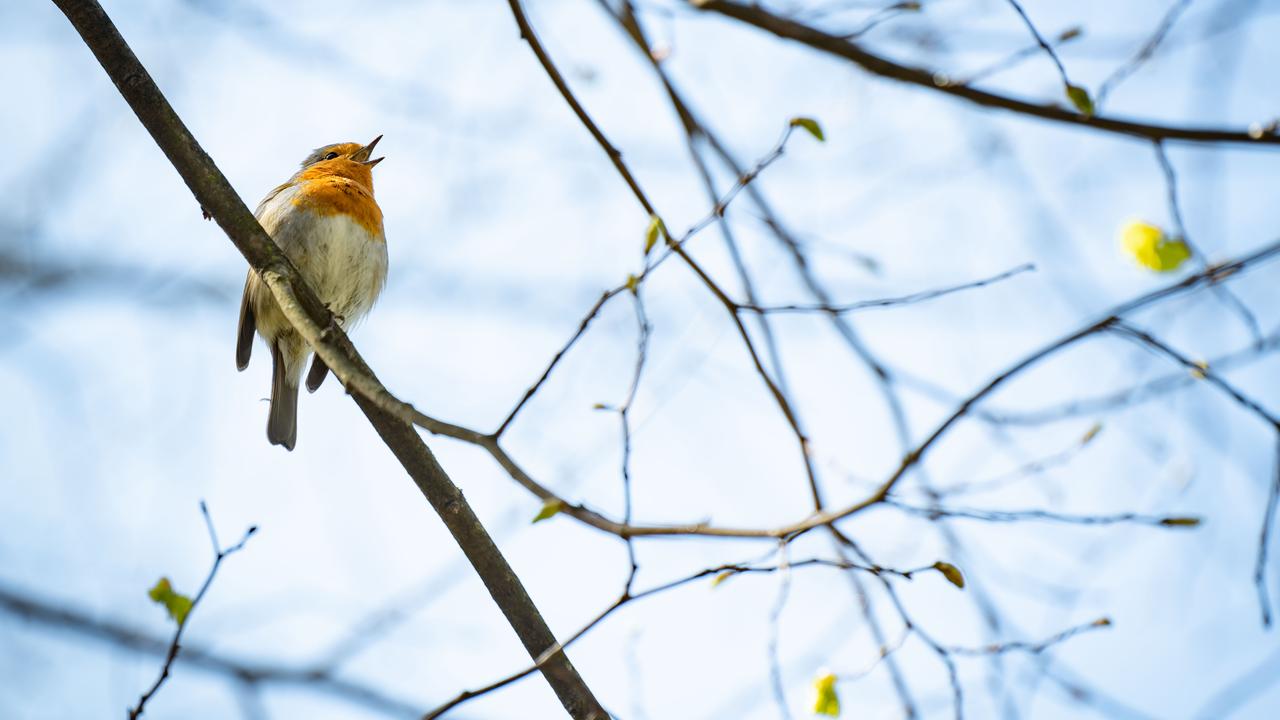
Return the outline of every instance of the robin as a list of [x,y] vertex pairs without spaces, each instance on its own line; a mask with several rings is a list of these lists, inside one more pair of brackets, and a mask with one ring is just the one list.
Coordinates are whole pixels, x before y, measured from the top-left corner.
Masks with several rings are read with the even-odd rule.
[[[266,195],[254,215],[344,329],[366,315],[384,286],[388,265],[382,214],[373,194],[372,168],[385,158],[369,159],[381,135],[366,145],[348,142],[324,146],[308,155],[292,178]],[[296,445],[298,388],[310,347],[288,321],[269,290],[254,270],[250,270],[243,293],[236,351],[237,368],[243,371],[249,363],[255,331],[262,336],[272,353],[273,375],[267,434],[269,442],[292,450]],[[329,371],[317,354],[305,381],[309,392],[317,390]]]

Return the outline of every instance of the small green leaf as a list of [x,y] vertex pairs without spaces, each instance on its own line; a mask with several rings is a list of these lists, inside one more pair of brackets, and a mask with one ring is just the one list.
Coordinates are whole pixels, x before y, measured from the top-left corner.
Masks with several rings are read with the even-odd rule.
[[1095,108],[1093,102],[1087,90],[1079,86],[1073,85],[1066,85],[1066,95],[1071,102],[1080,113],[1086,116],[1093,116]]
[[711,582],[710,587],[714,589],[738,572],[734,570],[724,570],[716,575]]
[[[637,293],[638,289],[639,280],[637,276],[633,274],[628,274],[626,281],[625,286],[633,295]],[[647,239],[645,243],[649,243]]]
[[932,567],[938,571],[951,583],[958,588],[963,589],[965,586],[965,580],[963,575],[957,567],[950,563],[942,561],[934,562]]
[[1196,517],[1167,517],[1160,520],[1160,525],[1171,527],[1198,527],[1201,523],[1201,519]]
[[834,674],[827,672],[814,679],[813,686],[815,697],[813,708],[813,713],[817,715],[824,715],[830,717],[838,717],[841,711],[839,699],[835,689],[837,678]]
[[652,251],[663,231],[664,227],[663,221],[656,215],[651,215],[649,224],[646,230],[644,250],[644,254],[647,255]]
[[546,501],[531,523],[536,523],[550,518],[559,513],[563,508],[563,501],[553,498]]
[[795,117],[790,120],[790,126],[795,127],[800,127],[804,129],[820,142],[825,142],[825,137],[820,125],[815,119],[807,117]]
[[1156,248],[1156,252],[1159,259],[1160,270],[1164,272],[1175,270],[1191,257],[1191,251],[1185,241],[1179,238],[1174,238]]
[[193,606],[191,598],[176,592],[172,587],[170,580],[166,577],[161,577],[148,592],[149,597],[156,603],[165,607],[169,615],[179,626],[183,625]]

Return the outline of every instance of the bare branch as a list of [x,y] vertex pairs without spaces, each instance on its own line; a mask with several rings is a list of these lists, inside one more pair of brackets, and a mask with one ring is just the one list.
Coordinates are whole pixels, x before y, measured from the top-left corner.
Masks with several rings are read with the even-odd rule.
[[739,309],[762,314],[771,313],[809,313],[822,312],[830,314],[845,314],[870,309],[890,308],[919,303],[967,290],[985,287],[1035,269],[1034,264],[1027,263],[992,276],[978,280],[936,289],[918,292],[896,297],[866,300],[837,305],[814,304],[804,305],[793,304],[789,305],[763,306],[748,304],[738,304]]
[[[956,84],[965,85],[970,85],[1017,66],[1028,58],[1040,52],[1041,48],[1039,44],[1031,44],[969,74],[953,80]],[[1083,33],[1080,27],[1076,26],[1067,29],[1058,34],[1051,44],[1056,48],[1071,42],[1081,37]]]
[[[1177,237],[1184,242],[1204,269],[1209,265],[1208,257],[1191,239],[1185,225],[1179,199],[1177,175],[1162,142],[1156,142],[1154,145],[1158,162],[1165,181],[1167,203]],[[1229,308],[1236,312],[1256,342],[1261,342],[1262,336],[1261,328],[1254,314],[1230,289],[1216,284],[1213,289],[1214,294]]]
[[[380,689],[354,681],[316,673],[312,669],[242,662],[198,646],[186,645],[176,657],[175,664],[215,675],[233,682],[288,687],[341,700],[362,708],[394,717],[408,717],[417,715],[415,704],[392,697]],[[87,613],[0,584],[0,609],[11,615],[46,627],[96,640],[112,647],[162,658],[168,657],[171,639],[152,636],[141,630],[113,621],[94,617]]]
[[1064,86],[1069,87],[1073,85],[1061,60],[1051,45],[1046,41],[1017,0],[1006,0],[1019,16],[1024,24],[1032,35],[1037,44],[1052,61],[1058,71]]
[[1053,105],[1042,105],[953,83],[944,75],[919,68],[903,65],[871,53],[844,39],[769,12],[757,4],[747,5],[727,0],[693,0],[693,4],[700,9],[725,15],[784,38],[793,40],[857,64],[873,74],[927,88],[983,106],[1007,110],[1021,115],[1118,134],[1155,140],[1178,140],[1196,142],[1280,145],[1280,134],[1242,130],[1161,125],[1095,115],[1089,116]]
[[958,518],[991,522],[1008,523],[1028,521],[1042,521],[1082,525],[1138,524],[1169,528],[1196,527],[1200,522],[1199,518],[1191,517],[1134,513],[1075,515],[1037,509],[1012,511],[912,506],[893,499],[886,499],[883,504],[916,515],[931,519],[946,518]]
[[1273,481],[1268,489],[1267,500],[1262,520],[1254,573],[1254,581],[1258,596],[1264,627],[1270,627],[1272,620],[1272,610],[1267,585],[1266,571],[1272,532],[1274,527],[1277,503],[1280,498],[1280,440],[1278,440]]
[[1099,86],[1094,101],[1099,107],[1118,86],[1152,57],[1184,12],[1191,5],[1191,0],[1176,0],[1165,14],[1153,33],[1132,58],[1112,72]]
[[1080,634],[1111,627],[1111,621],[1106,618],[1101,618],[1092,622],[1067,629],[1042,640],[1034,642],[1022,641],[1011,641],[994,644],[979,648],[953,647],[947,648],[948,652],[959,655],[980,656],[1018,651],[1033,654],[1040,654],[1052,647]]
[[210,587],[222,562],[226,557],[239,551],[257,530],[256,526],[249,527],[241,539],[234,545],[224,549],[219,544],[213,522],[205,502],[201,500],[200,509],[206,525],[215,556],[211,567],[196,595],[192,598],[190,607],[185,616],[175,619],[177,626],[168,647],[159,675],[150,688],[143,693],[136,706],[130,709],[128,714],[129,720],[135,720],[143,715],[146,705],[166,681],[170,674],[171,668],[181,649],[180,642],[187,623]]

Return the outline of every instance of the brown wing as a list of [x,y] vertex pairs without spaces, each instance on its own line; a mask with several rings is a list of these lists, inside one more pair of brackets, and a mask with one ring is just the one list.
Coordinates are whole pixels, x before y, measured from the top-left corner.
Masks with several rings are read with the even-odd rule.
[[236,362],[238,370],[242,371],[246,369],[250,360],[256,328],[256,321],[253,311],[250,294],[252,274],[246,280],[241,304],[236,351]]
[[[246,281],[241,304],[236,351],[236,358],[237,368],[242,371],[247,368],[251,356],[254,336],[256,329],[256,319],[254,315],[250,295],[251,281],[253,277],[251,269]],[[255,211],[255,217],[260,218],[266,205],[281,192],[293,184],[292,180],[278,186],[270,191],[260,203]]]

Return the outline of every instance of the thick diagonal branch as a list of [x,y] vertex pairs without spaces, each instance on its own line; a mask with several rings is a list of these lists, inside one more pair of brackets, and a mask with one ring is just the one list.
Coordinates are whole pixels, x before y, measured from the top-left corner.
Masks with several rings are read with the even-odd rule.
[[[185,126],[96,0],[54,0],[75,28],[132,109],[195,196],[268,285],[289,319],[350,391],[368,419],[442,519],[532,658],[540,658],[559,644],[522,585],[470,507],[411,424],[406,408],[381,385],[318,298],[258,223],[220,171]],[[604,718],[608,716],[563,652],[557,652],[540,668],[567,711],[575,718]]]

